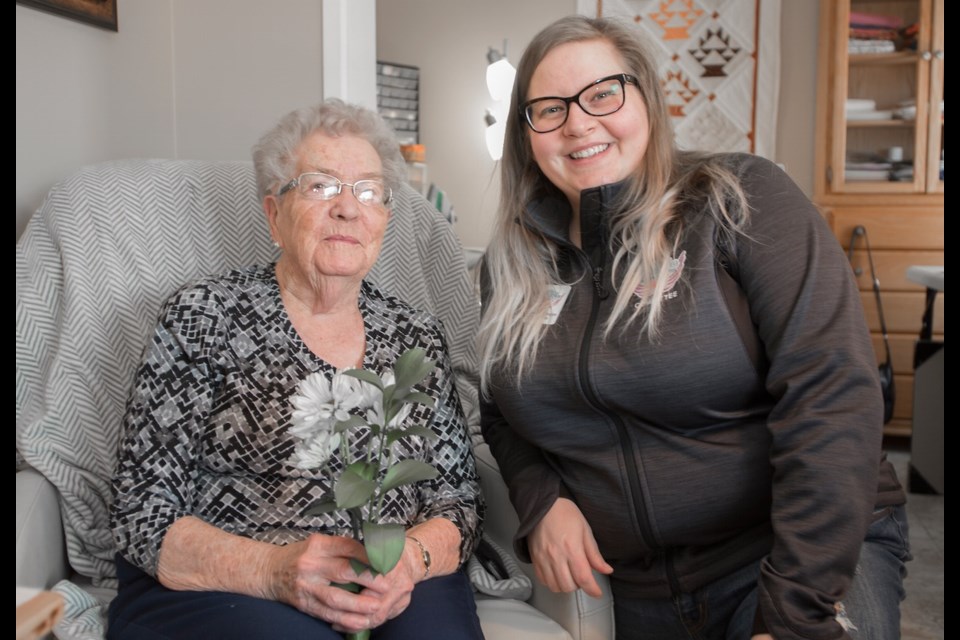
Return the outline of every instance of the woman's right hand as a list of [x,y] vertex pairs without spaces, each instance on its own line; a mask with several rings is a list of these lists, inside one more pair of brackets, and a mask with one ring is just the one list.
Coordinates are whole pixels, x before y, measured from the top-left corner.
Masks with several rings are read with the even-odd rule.
[[[388,582],[385,576],[374,577],[368,570],[358,576],[351,567],[350,558],[369,563],[364,547],[352,538],[315,534],[301,541],[284,545],[278,545],[228,533],[193,516],[186,516],[173,523],[164,538],[157,567],[157,578],[163,586],[173,590],[226,591],[284,602],[311,616],[327,621],[338,631],[354,632],[374,628],[403,609],[412,589]],[[360,593],[352,593],[336,584],[359,584]]]
[[571,592],[579,588],[592,597],[600,597],[602,592],[593,574],[593,570],[606,574],[612,573],[613,569],[601,556],[590,526],[575,503],[565,498],[559,498],[533,530],[528,539],[528,545],[537,576],[552,592]]
[[354,632],[372,628],[385,621],[380,598],[364,593],[354,594],[335,584],[355,583],[367,588],[376,582],[368,571],[358,576],[350,566],[350,557],[366,563],[367,559],[363,546],[355,540],[344,537],[315,534],[301,541],[274,548],[269,571],[270,580],[267,597],[287,603],[303,612],[331,623],[337,631]]

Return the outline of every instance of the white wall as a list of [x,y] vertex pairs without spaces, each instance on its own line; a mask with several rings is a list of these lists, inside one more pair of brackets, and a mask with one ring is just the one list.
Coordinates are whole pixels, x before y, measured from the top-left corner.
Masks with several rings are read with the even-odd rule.
[[[282,115],[295,108],[315,104],[327,94],[376,108],[375,37],[369,26],[375,19],[375,0],[287,0],[268,2],[253,0],[174,0],[173,30],[177,132],[177,157],[209,160],[249,159],[252,145]],[[323,55],[326,49],[332,49],[333,55]]]
[[175,156],[172,49],[170,36],[171,0],[154,0],[132,4],[119,0],[120,32],[113,32],[17,5],[16,10],[16,171],[16,218],[18,239],[28,219],[53,184],[82,165],[110,159],[135,156],[170,157]]
[[777,134],[777,161],[783,163],[787,171],[809,197],[813,197],[814,171],[816,99],[817,95],[817,67],[819,3],[808,0],[781,0],[781,71]]
[[[17,5],[17,238],[51,186],[81,166],[105,160],[138,157],[156,157],[219,160],[249,159],[252,145],[283,113],[319,101],[325,95],[324,76],[337,80],[326,93],[375,107],[375,0],[118,0],[119,32],[112,32]],[[335,55],[323,57],[323,43],[334,44]],[[325,63],[336,65],[334,74],[325,72]]]
[[[430,180],[447,191],[458,215],[457,232],[465,246],[485,246],[490,238],[499,195],[499,180],[495,165],[485,150],[483,114],[490,101],[485,86],[486,53],[488,47],[502,48],[503,39],[508,38],[508,57],[514,65],[535,33],[555,19],[577,11],[577,0],[488,0],[482,3],[423,0],[381,0],[377,7],[377,59],[421,67],[421,142],[425,144]],[[779,103],[776,161],[781,162],[806,193],[812,194],[816,89],[816,60],[818,3],[811,0],[781,0],[781,93]]]
[[174,94],[176,98],[177,132],[176,157],[209,160],[249,160],[252,144],[282,115],[292,109],[314,103],[322,98],[322,15],[320,3],[315,0],[284,0],[280,3],[243,0],[173,0]]
[[377,57],[381,60],[420,67],[420,96],[421,141],[425,146],[430,180],[447,192],[457,214],[456,230],[464,246],[486,246],[499,199],[499,179],[495,164],[486,151],[483,118],[487,107],[492,105],[485,82],[487,48],[503,49],[503,39],[508,41],[508,58],[515,66],[527,44],[542,27],[557,18],[575,12],[577,0],[488,0],[481,2],[422,0],[381,0],[377,6]]

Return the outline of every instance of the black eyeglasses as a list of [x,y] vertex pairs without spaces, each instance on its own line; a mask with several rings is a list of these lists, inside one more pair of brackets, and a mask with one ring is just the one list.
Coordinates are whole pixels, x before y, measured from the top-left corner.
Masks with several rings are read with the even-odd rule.
[[287,183],[277,191],[277,198],[294,188],[307,199],[316,200],[330,200],[338,196],[341,192],[343,187],[350,187],[355,198],[363,205],[372,206],[389,204],[392,198],[392,190],[380,181],[368,179],[359,180],[352,184],[346,183],[331,175],[318,172],[304,173]]
[[520,107],[530,128],[537,133],[545,133],[553,131],[563,126],[569,116],[569,104],[576,102],[585,113],[594,116],[605,116],[614,113],[622,108],[625,102],[625,85],[630,84],[639,87],[637,77],[623,73],[598,79],[573,96],[567,97],[543,97],[527,101]]

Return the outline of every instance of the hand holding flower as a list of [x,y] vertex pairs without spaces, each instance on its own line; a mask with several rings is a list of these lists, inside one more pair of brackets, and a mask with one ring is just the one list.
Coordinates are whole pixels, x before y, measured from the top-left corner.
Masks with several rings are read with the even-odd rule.
[[357,631],[371,627],[371,620],[376,618],[382,604],[376,595],[352,593],[334,585],[350,582],[365,583],[374,581],[357,575],[351,564],[351,559],[363,562],[367,559],[362,544],[350,538],[315,534],[300,542],[275,547],[271,566],[268,570],[272,575],[272,593],[264,594],[269,598],[284,602],[310,615],[329,621],[343,631]]

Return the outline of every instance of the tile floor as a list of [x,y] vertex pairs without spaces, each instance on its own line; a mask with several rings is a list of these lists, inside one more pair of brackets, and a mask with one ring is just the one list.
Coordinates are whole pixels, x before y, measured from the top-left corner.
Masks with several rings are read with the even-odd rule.
[[[944,496],[909,492],[907,504],[911,548],[914,559],[907,564],[908,575],[905,581],[906,599],[901,605],[901,631],[903,640],[938,640],[944,638]],[[889,456],[895,467],[902,483],[907,484],[910,457],[909,445],[895,444],[886,446]]]

